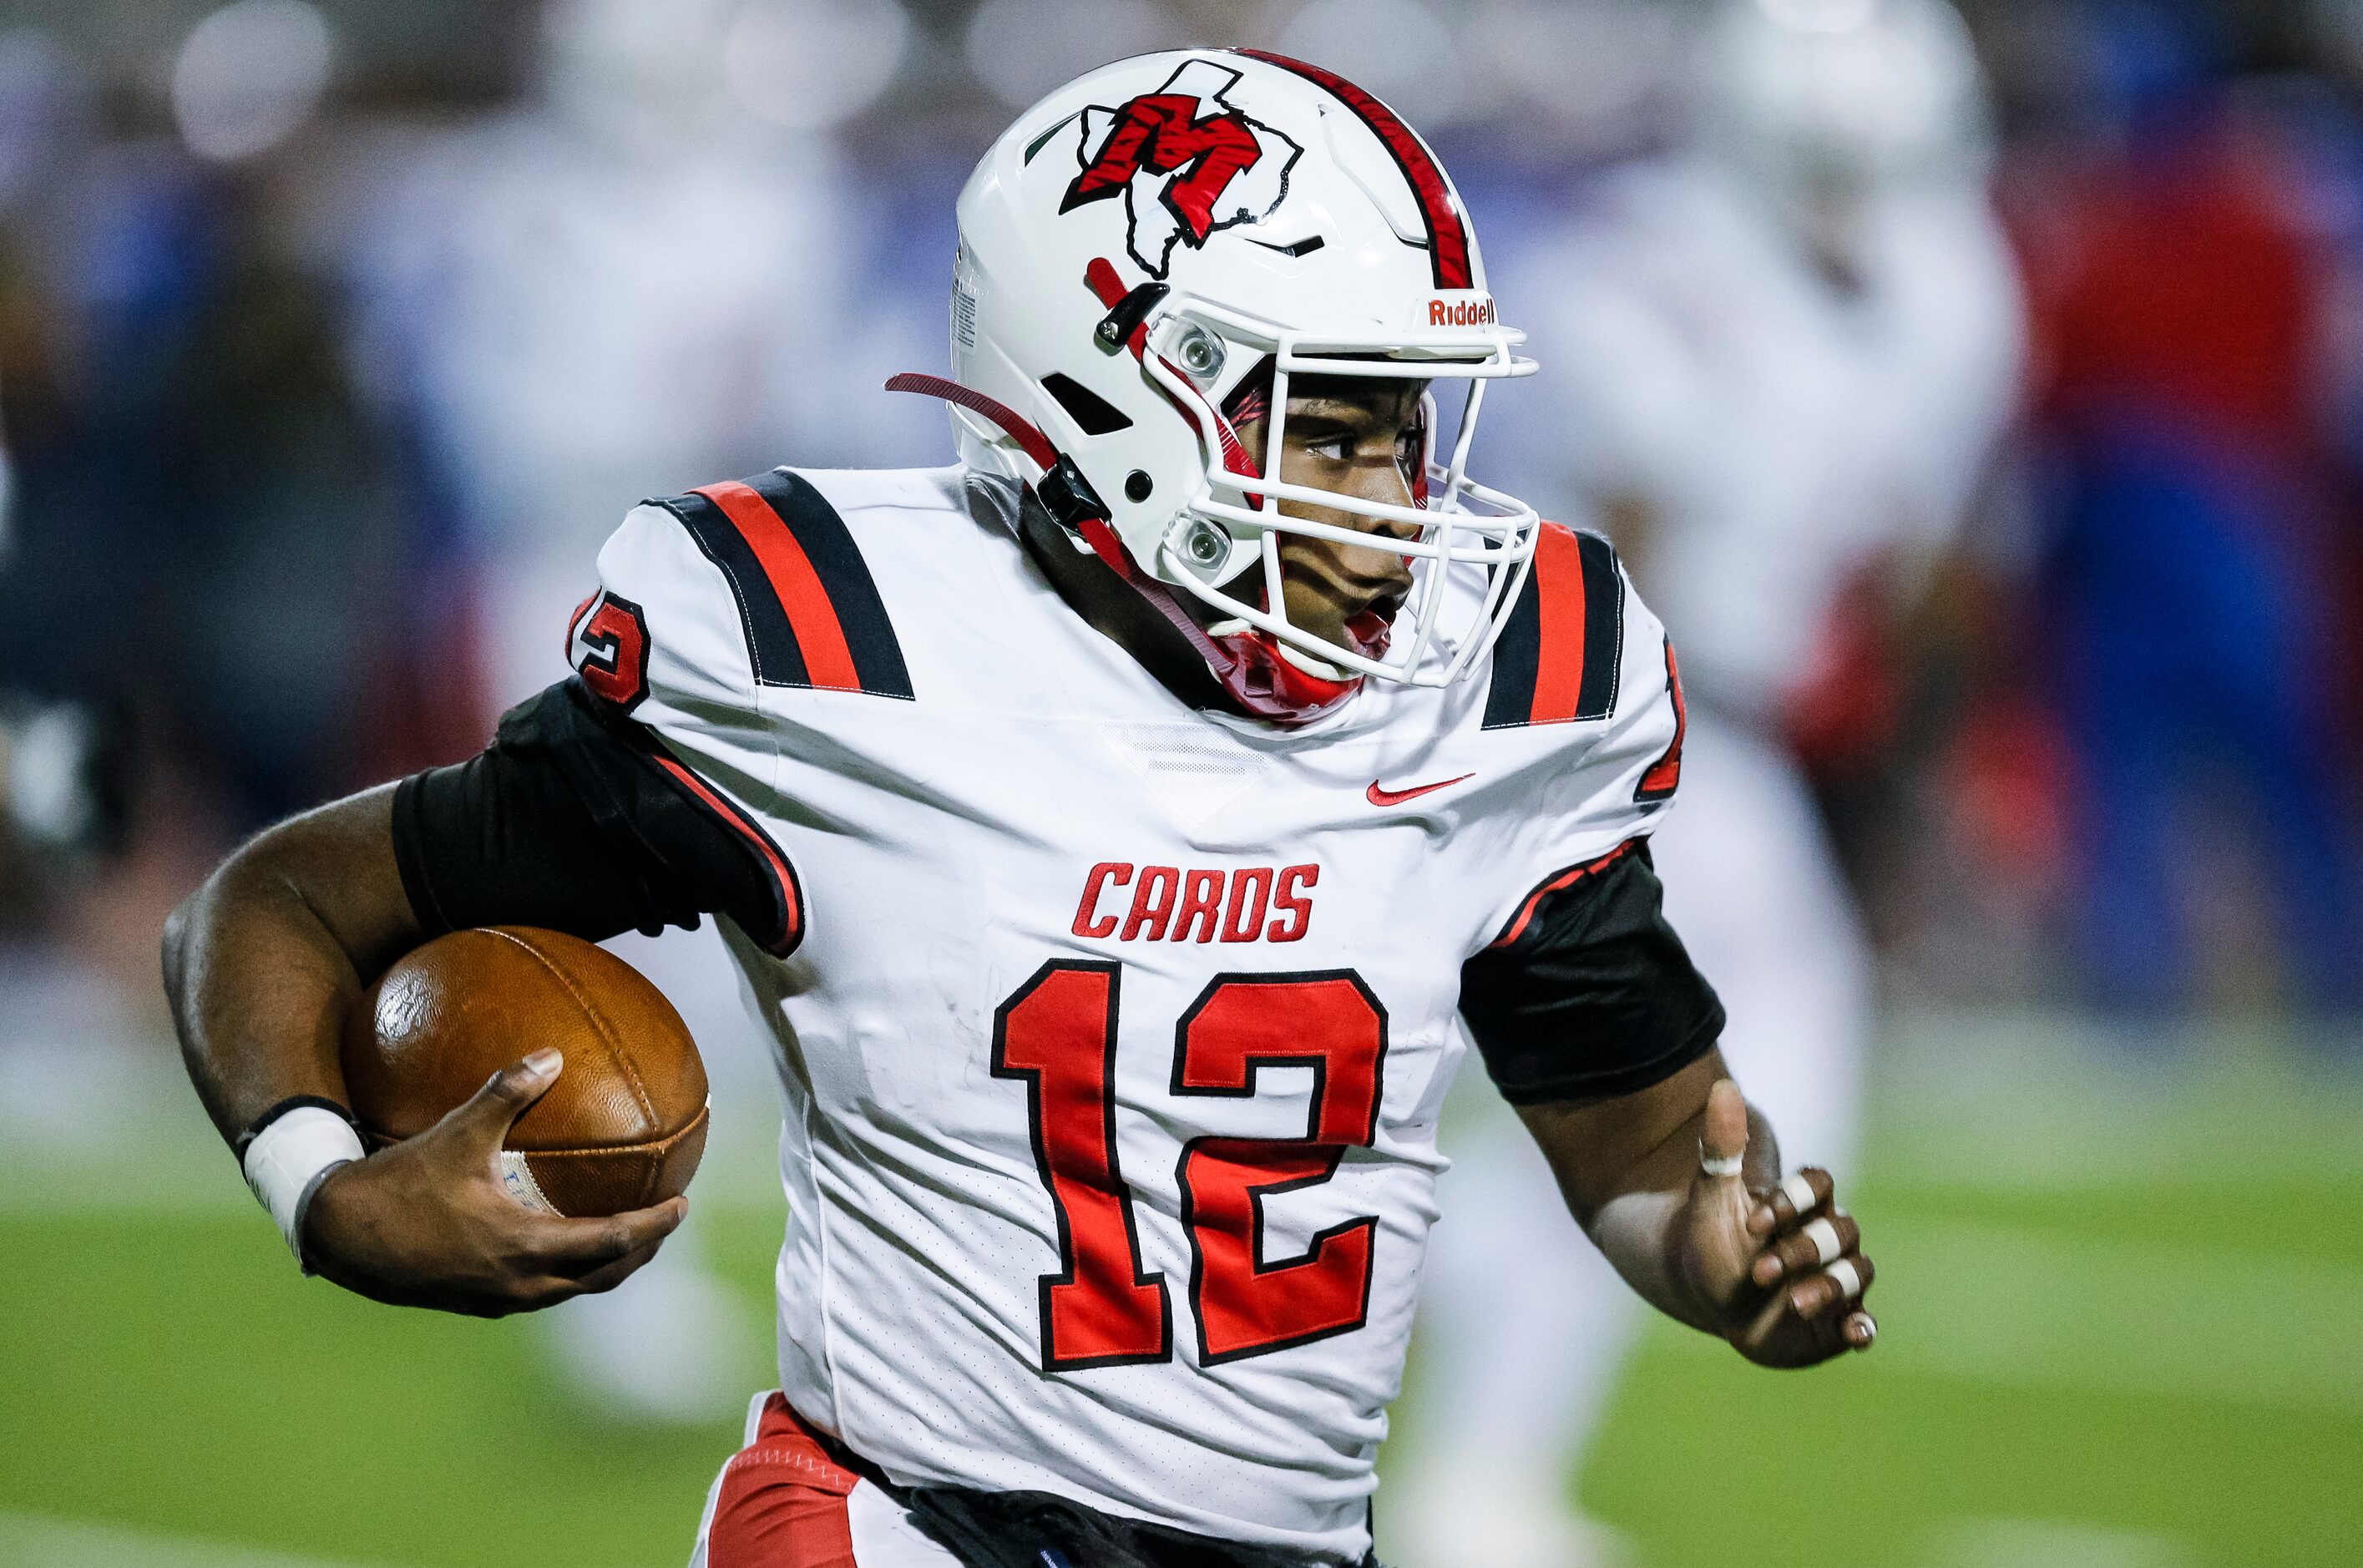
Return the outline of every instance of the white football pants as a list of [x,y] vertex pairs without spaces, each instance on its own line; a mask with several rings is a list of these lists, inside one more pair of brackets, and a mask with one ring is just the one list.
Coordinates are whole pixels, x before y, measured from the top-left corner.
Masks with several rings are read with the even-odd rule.
[[[1440,1184],[1442,1220],[1432,1235],[1424,1284],[1414,1450],[1399,1472],[1403,1496],[1378,1499],[1383,1553],[1430,1568],[1521,1568],[1520,1556],[1556,1567],[1583,1555],[1572,1545],[1571,1476],[1643,1321],[1644,1307],[1574,1225],[1537,1147],[1473,1062],[1453,1092],[1444,1143],[1455,1164]],[[1870,1003],[1869,954],[1803,774],[1785,751],[1695,708],[1690,717],[1680,799],[1652,844],[1669,917],[1729,1013],[1721,1049],[1744,1094],[1772,1122],[1787,1169],[1815,1163],[1845,1173],[1852,1162]]]

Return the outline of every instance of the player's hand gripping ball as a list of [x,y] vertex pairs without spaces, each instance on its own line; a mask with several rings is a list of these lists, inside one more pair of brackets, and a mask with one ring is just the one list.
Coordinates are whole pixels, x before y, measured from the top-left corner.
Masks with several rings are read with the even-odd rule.
[[341,1061],[351,1106],[372,1149],[419,1136],[486,1088],[488,1081],[538,1050],[562,1052],[563,1065],[553,1083],[508,1124],[496,1154],[498,1178],[511,1196],[527,1207],[568,1217],[601,1217],[649,1207],[683,1192],[697,1166],[707,1136],[707,1080],[692,1037],[667,998],[631,966],[592,943],[542,929],[500,928],[458,931],[425,944],[400,960],[367,992],[344,1037]]
[[576,1296],[610,1289],[647,1262],[686,1216],[685,1186],[701,1154],[706,1129],[704,1074],[686,1029],[661,995],[627,965],[589,944],[548,931],[519,928],[462,931],[424,945],[389,969],[346,1023],[341,1051],[348,1098],[375,1151],[323,1176],[305,1208],[299,1241],[305,1268],[376,1300],[491,1318],[539,1309]]

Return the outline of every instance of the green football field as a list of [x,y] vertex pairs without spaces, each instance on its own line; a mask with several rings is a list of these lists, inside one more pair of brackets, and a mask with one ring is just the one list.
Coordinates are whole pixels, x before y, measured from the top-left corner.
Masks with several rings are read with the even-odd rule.
[[[1882,1058],[1858,1201],[1880,1264],[1878,1352],[1810,1375],[1758,1373],[1698,1337],[1656,1331],[1632,1368],[1575,1491],[1647,1563],[1761,1566],[2363,1563],[2363,1078],[2230,1030],[2101,1048],[2041,1021],[1922,1022],[1902,1032]],[[45,1140],[0,1118],[0,1565],[658,1565],[682,1562],[706,1484],[736,1441],[735,1423],[661,1431],[603,1425],[555,1385],[532,1323],[484,1324],[379,1307],[299,1277],[194,1114],[152,1074],[139,1109],[102,1139]],[[700,1179],[704,1241],[763,1320],[777,1220],[756,1156]]]

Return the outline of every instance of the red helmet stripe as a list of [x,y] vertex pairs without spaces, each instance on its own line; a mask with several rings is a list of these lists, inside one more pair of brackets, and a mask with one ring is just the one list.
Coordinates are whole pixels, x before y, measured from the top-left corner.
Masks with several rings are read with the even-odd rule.
[[1444,174],[1417,136],[1381,102],[1359,87],[1327,70],[1271,52],[1250,49],[1233,51],[1297,73],[1330,92],[1368,124],[1390,152],[1414,191],[1425,220],[1436,288],[1466,289],[1474,287],[1469,236]]

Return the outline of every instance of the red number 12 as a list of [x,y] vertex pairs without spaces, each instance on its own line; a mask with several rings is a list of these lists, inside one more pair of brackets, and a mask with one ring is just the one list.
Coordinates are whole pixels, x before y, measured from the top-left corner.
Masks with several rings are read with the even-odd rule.
[[[1180,1020],[1171,1087],[1175,1095],[1251,1098],[1264,1067],[1311,1066],[1315,1083],[1304,1138],[1282,1140],[1203,1136],[1183,1147],[1178,1175],[1193,1261],[1191,1291],[1202,1365],[1242,1359],[1354,1330],[1365,1321],[1377,1218],[1361,1217],[1321,1232],[1299,1258],[1263,1262],[1264,1198],[1330,1180],[1348,1149],[1374,1141],[1386,1040],[1385,1010],[1350,970],[1313,973],[1217,976]],[[1035,1159],[1059,1218],[1061,1271],[1040,1278],[1043,1366],[1051,1372],[1169,1360],[1171,1354],[1171,1307],[1164,1276],[1144,1272],[1131,1196],[1118,1162],[1113,1091],[1119,967],[1106,962],[1051,962],[997,1010],[992,1072],[1026,1083]]]

